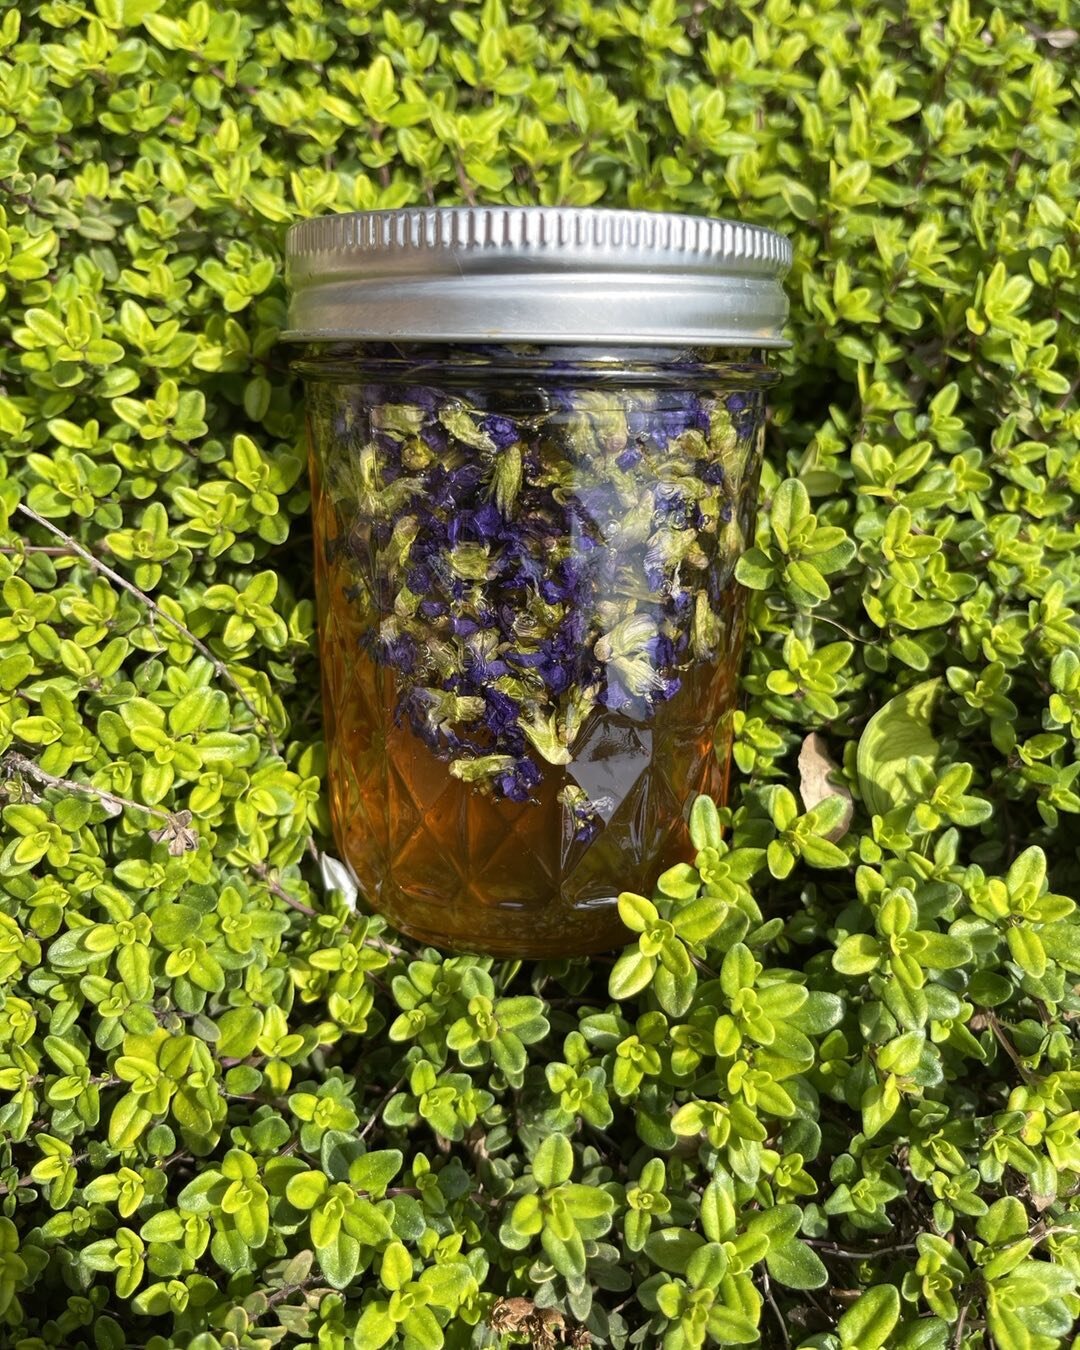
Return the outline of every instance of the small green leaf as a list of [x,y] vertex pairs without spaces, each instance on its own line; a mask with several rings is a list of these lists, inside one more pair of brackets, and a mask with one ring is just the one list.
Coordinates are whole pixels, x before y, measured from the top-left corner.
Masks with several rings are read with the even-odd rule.
[[619,957],[611,971],[608,983],[609,994],[613,999],[620,1000],[631,998],[647,987],[655,974],[657,963],[656,958],[645,954],[636,948],[630,948]]
[[835,969],[841,974],[853,976],[864,975],[877,968],[881,960],[881,949],[879,940],[871,934],[853,934],[844,939],[833,955],[832,962]]
[[858,743],[856,766],[861,794],[871,814],[884,816],[893,807],[910,804],[914,796],[904,777],[913,756],[933,762],[938,755],[938,744],[930,730],[931,715],[941,688],[940,677],[908,688],[884,704],[868,722]]
[[388,1305],[385,1301],[365,1305],[357,1324],[353,1344],[360,1350],[377,1350],[396,1336],[397,1324],[390,1315]]
[[721,849],[723,842],[723,835],[718,810],[713,799],[705,795],[698,795],[691,809],[689,826],[692,843],[698,851],[708,848]]
[[900,1317],[900,1294],[893,1285],[876,1285],[867,1290],[840,1318],[837,1325],[841,1346],[853,1350],[880,1350],[887,1345]]
[[145,1109],[140,1103],[139,1097],[134,1093],[127,1093],[117,1101],[110,1118],[108,1132],[109,1144],[116,1150],[123,1151],[132,1147],[148,1127],[153,1117],[151,1112]]
[[538,1184],[546,1189],[557,1186],[569,1179],[573,1170],[573,1150],[569,1140],[563,1134],[553,1134],[547,1136],[540,1144],[532,1160],[532,1172]]
[[360,1243],[341,1230],[333,1242],[326,1246],[317,1247],[316,1253],[319,1264],[328,1282],[336,1289],[344,1289],[358,1273],[361,1252]]
[[290,1204],[301,1210],[310,1210],[318,1204],[327,1191],[329,1184],[323,1172],[308,1170],[291,1177],[286,1186],[286,1196]]
[[618,898],[619,916],[626,927],[632,931],[640,933],[657,920],[658,915],[655,907],[650,901],[639,895],[629,892],[622,892]]
[[381,1283],[387,1290],[394,1291],[401,1289],[412,1280],[413,1272],[413,1264],[407,1248],[400,1242],[395,1241],[389,1244],[383,1252],[379,1271]]
[[770,1244],[765,1260],[770,1275],[780,1283],[792,1289],[805,1290],[823,1287],[829,1280],[828,1271],[813,1249],[796,1239],[791,1239],[778,1245]]
[[646,1256],[660,1269],[680,1274],[685,1273],[693,1254],[704,1244],[705,1238],[684,1228],[667,1227],[654,1232],[648,1238],[645,1245]]
[[1010,867],[1006,877],[1006,884],[1011,895],[1028,895],[1034,897],[1040,895],[1046,879],[1047,863],[1045,852],[1039,846],[1031,846],[1018,855]]
[[1007,940],[1010,953],[1018,966],[1028,974],[1036,978],[1041,978],[1046,970],[1047,962],[1046,953],[1038,933],[1025,925],[1010,927],[1007,932]]
[[403,1153],[397,1149],[384,1149],[363,1154],[351,1163],[349,1169],[349,1179],[354,1188],[380,1198],[390,1183],[400,1170],[403,1164]]

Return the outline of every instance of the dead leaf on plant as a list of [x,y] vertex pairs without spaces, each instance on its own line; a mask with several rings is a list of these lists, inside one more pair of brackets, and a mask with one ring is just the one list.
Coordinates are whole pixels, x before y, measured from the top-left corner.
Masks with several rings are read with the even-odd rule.
[[537,1307],[531,1299],[518,1296],[501,1298],[494,1304],[489,1317],[489,1326],[498,1333],[514,1333],[527,1336],[535,1350],[555,1350],[560,1344],[574,1350],[586,1350],[592,1340],[585,1328],[568,1324],[563,1314],[556,1309]]
[[167,842],[169,855],[178,856],[198,848],[198,833],[196,828],[191,825],[192,813],[186,809],[172,814],[164,826],[149,831],[149,836],[155,843]]
[[844,814],[834,828],[824,837],[834,844],[844,837],[849,830],[854,811],[851,793],[842,781],[840,768],[829,756],[825,740],[818,732],[811,732],[803,741],[798,760],[800,779],[799,787],[804,806],[807,812],[830,797],[840,797],[846,804]]

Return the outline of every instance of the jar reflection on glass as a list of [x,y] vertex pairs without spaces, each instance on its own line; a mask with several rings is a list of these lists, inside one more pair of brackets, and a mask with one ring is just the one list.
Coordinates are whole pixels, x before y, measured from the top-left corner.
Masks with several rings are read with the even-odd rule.
[[312,346],[299,364],[307,385],[322,669],[332,813],[337,840],[369,901],[405,932],[438,945],[512,955],[553,956],[606,949],[624,939],[615,904],[622,890],[649,891],[661,870],[691,855],[685,820],[697,793],[725,797],[733,704],[743,630],[743,596],[732,575],[752,532],[767,384],[775,380],[754,351],[685,348],[657,350],[366,344]]

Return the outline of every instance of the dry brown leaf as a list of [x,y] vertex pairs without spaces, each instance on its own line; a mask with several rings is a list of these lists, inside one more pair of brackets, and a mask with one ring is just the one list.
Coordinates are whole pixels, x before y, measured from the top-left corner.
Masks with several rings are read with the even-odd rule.
[[198,848],[198,833],[196,828],[192,826],[192,812],[184,810],[171,814],[165,825],[160,828],[148,831],[149,837],[155,842],[167,842],[170,855],[178,856]]
[[1063,28],[1052,30],[1044,30],[1035,25],[1027,25],[1029,31],[1038,41],[1043,41],[1056,50],[1065,50],[1074,45],[1080,38],[1080,33],[1071,28]]
[[800,794],[807,812],[830,797],[841,797],[846,803],[846,809],[838,824],[824,837],[835,844],[848,832],[854,812],[853,800],[850,792],[841,780],[839,767],[829,756],[825,740],[818,732],[811,732],[803,741],[798,760]]
[[494,1304],[489,1317],[489,1326],[498,1333],[516,1333],[528,1336],[535,1350],[554,1350],[561,1344],[573,1350],[587,1350],[591,1343],[591,1337],[585,1328],[567,1322],[562,1313],[556,1309],[538,1308],[532,1300],[518,1296],[501,1298]]

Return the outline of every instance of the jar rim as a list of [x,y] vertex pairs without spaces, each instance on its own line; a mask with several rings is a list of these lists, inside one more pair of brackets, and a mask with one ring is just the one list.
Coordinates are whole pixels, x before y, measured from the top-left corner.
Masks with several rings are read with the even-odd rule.
[[750,349],[628,346],[548,345],[522,344],[500,348],[476,344],[426,343],[393,344],[349,341],[306,344],[290,363],[290,371],[310,380],[337,383],[375,382],[408,385],[480,385],[492,379],[513,384],[615,386],[727,389],[768,388],[781,380],[780,372],[766,364],[764,351]]
[[782,281],[792,262],[791,242],[773,230],[740,221],[672,213],[604,208],[476,206],[409,208],[328,215],[297,222],[286,235],[286,274],[291,298],[285,341],[505,342],[782,348],[791,345],[781,334],[789,308]]

